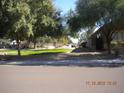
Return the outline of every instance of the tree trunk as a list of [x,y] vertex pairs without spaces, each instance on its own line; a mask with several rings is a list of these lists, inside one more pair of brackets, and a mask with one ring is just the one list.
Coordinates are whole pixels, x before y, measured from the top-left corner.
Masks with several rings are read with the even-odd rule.
[[34,50],[36,47],[36,42],[34,42]]
[[27,44],[27,48],[30,48],[31,39],[29,37]]
[[20,50],[21,52],[20,47],[20,43],[18,43],[17,46],[18,52],[18,56],[21,56],[21,53]]
[[21,55],[20,43],[18,35],[17,36],[17,41],[16,39],[17,43],[17,46],[18,56],[22,56]]
[[112,36],[114,32],[115,31],[110,30],[106,30],[104,34],[106,39],[107,46],[108,54],[111,54],[111,46]]
[[107,40],[107,42],[108,54],[111,54],[111,40]]

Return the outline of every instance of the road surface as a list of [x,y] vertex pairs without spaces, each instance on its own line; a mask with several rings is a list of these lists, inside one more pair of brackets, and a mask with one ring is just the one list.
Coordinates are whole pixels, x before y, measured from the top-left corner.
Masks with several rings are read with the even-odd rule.
[[0,93],[124,93],[124,67],[114,68],[104,68],[96,67],[92,68],[86,67],[70,67],[64,66],[66,67],[39,66],[11,66],[5,65],[7,66],[0,66]]

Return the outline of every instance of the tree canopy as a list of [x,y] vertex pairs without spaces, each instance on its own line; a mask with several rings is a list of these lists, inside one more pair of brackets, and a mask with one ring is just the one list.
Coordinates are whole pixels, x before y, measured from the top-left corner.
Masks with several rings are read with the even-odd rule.
[[[94,27],[98,28],[104,26],[104,30],[107,30],[103,32],[104,35],[107,41],[105,42],[107,42],[109,53],[110,51],[110,44],[112,39],[112,35],[115,31],[120,30],[120,27],[121,29],[123,25],[124,27],[124,1],[122,0],[77,0],[76,6],[76,10],[73,12],[75,13],[73,17],[70,17],[68,24],[69,24],[70,28],[72,28],[72,32],[73,30],[77,30],[77,32],[79,28],[94,28]],[[74,26],[77,25],[76,22],[77,24],[78,22],[78,26]],[[73,25],[73,29],[72,27]]]
[[[16,40],[18,44],[18,51],[21,43],[20,41],[26,39],[31,38],[34,40],[39,37],[47,35],[50,36],[56,37],[61,35],[62,33],[62,26],[60,13],[54,6],[52,0],[1,0],[0,3],[0,34],[1,36],[5,36],[13,40]],[[19,50],[18,52],[20,52]],[[20,56],[20,53],[19,54]]]
[[124,16],[124,1],[122,0],[79,0],[77,1],[77,5],[76,9],[77,13],[79,16],[82,23],[82,26],[86,27],[87,26],[96,26],[94,25],[99,24],[101,26],[107,23],[112,22],[119,22],[119,23],[124,20],[121,19],[124,19],[123,14]]

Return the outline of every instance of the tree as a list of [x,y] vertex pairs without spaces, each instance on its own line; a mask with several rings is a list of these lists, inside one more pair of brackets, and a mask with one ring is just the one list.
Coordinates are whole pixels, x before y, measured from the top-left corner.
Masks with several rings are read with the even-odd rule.
[[38,38],[42,36],[48,35],[49,36],[55,37],[59,35],[60,33],[61,35],[62,24],[61,26],[61,21],[60,12],[56,10],[54,6],[53,5],[52,0],[31,0],[29,3],[31,9],[31,13],[34,20],[33,25],[33,31],[34,35],[30,37],[34,40],[32,40],[34,43],[34,49],[36,44],[37,38]]
[[79,18],[77,14],[75,14],[77,13],[72,10],[70,10],[67,14],[65,18],[66,20],[66,24],[68,24],[67,28],[68,28],[69,31],[68,31],[71,36],[76,37],[76,32],[80,31],[81,27],[80,23],[81,23]]
[[1,0],[0,3],[0,37],[3,38],[7,32],[9,28],[9,24],[8,26],[9,22],[8,19],[10,15],[8,11],[7,12],[8,1],[6,0]]
[[[7,27],[8,28],[7,31],[7,37],[17,41],[17,48],[19,57],[21,55],[20,50],[20,46],[21,40],[23,40],[27,37],[29,37],[32,33],[33,35],[32,30],[32,26],[30,16],[30,9],[27,3],[26,4],[26,0],[3,0],[2,4],[2,8],[3,7],[5,8],[1,11],[5,11],[6,12],[2,12],[3,17],[7,18],[5,19],[7,20],[3,20],[2,26],[4,26],[5,29]],[[7,25],[3,24],[4,23],[8,23]],[[1,29],[1,30],[5,31],[2,29]]]
[[62,19],[60,15],[60,13],[54,6],[52,2],[52,0],[1,0],[0,3],[0,33],[2,33],[2,36],[5,36],[13,40],[16,40],[17,42],[17,48],[19,57],[21,55],[20,50],[21,41],[26,40],[24,39],[31,40],[34,42],[34,47],[36,42],[36,41],[39,37],[47,35],[53,37],[57,38],[58,37],[62,35],[63,34],[62,30],[63,31]]
[[[76,4],[77,5],[76,8],[76,14],[80,20],[80,22],[81,28],[85,28],[92,27],[96,26],[96,23],[100,27],[104,26],[104,30],[105,30],[107,31],[103,31],[103,35],[105,36],[107,45],[108,47],[108,52],[110,55],[111,51],[111,47],[110,43],[111,45],[112,36],[115,31],[116,30],[114,29],[118,30],[117,27],[117,25],[115,29],[115,26],[116,24],[118,24],[122,25],[124,21],[124,1],[122,0],[78,0]],[[110,24],[112,25],[109,25]]]

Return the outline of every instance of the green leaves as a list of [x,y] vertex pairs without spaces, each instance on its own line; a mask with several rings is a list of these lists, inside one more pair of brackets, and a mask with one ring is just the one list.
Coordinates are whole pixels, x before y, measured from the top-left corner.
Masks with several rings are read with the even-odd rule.
[[33,25],[33,29],[34,37],[37,38],[41,36],[47,35],[52,36],[54,36],[54,33],[59,33],[55,30],[61,30],[59,29],[58,29],[61,23],[60,19],[61,21],[61,19],[59,15],[57,14],[58,10],[57,12],[53,5],[51,0],[31,0],[29,3],[31,10],[31,15],[35,21],[34,21]]
[[[59,10],[58,12],[53,5],[52,0],[1,0],[0,3],[0,8],[1,6],[0,13],[0,28],[1,30],[6,29],[7,33],[6,33],[9,38],[15,39],[18,33],[20,36],[20,38],[18,39],[22,40],[31,36],[38,37],[46,35],[55,36],[57,36],[53,34],[62,34],[57,32],[61,31],[62,27],[62,23],[61,18],[59,14]],[[6,24],[8,25],[5,25]]]
[[[30,25],[32,25],[30,17],[30,9],[29,5],[25,2],[22,1],[24,0],[21,1],[15,0],[15,2],[11,2],[10,6],[11,4],[11,6],[8,7],[8,11],[10,12],[11,16],[11,20],[8,21],[11,21],[11,31],[9,33],[10,38],[12,36],[14,36],[16,39],[16,33],[18,33],[21,35],[19,36],[20,38],[18,39],[22,40],[28,36],[32,35],[32,26]],[[22,36],[23,34],[23,38]],[[12,34],[14,35],[11,35]]]
[[[122,0],[78,0],[77,2],[77,6],[76,10],[79,16],[82,21],[82,24],[85,26],[89,26],[87,25],[91,26],[94,25],[98,22],[101,22],[101,20],[103,24],[104,22],[104,24],[109,22],[112,21],[117,21],[117,17],[120,15],[123,15],[124,13],[124,12],[121,11],[124,9],[124,1]],[[119,19],[121,19],[120,17]]]

